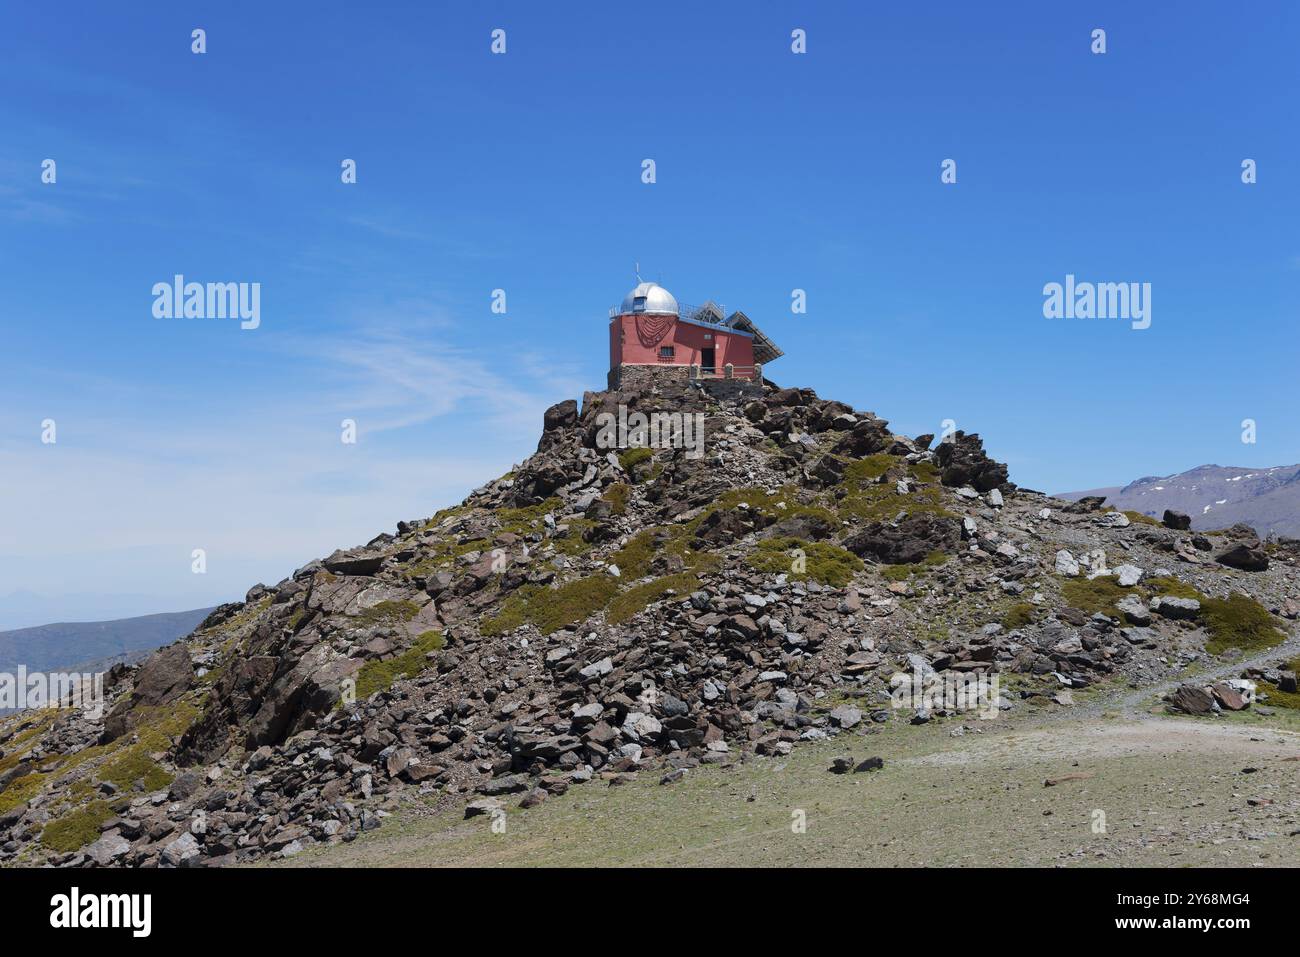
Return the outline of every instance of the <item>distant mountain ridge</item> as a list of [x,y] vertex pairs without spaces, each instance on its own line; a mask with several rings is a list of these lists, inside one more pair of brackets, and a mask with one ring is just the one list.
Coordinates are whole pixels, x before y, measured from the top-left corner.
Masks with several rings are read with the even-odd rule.
[[1300,537],[1300,464],[1262,468],[1226,467],[1210,464],[1168,476],[1146,476],[1125,485],[1081,491],[1057,493],[1055,497],[1073,501],[1089,495],[1104,495],[1107,504],[1122,510],[1134,510],[1159,518],[1167,508],[1191,515],[1193,527],[1199,529],[1222,529],[1241,522],[1253,526],[1260,535]]
[[190,633],[212,609],[205,608],[172,613],[164,613],[109,621],[56,623],[0,632],[0,671],[13,673],[20,664],[30,670],[72,670],[76,666],[101,661],[138,660],[141,655],[158,648]]

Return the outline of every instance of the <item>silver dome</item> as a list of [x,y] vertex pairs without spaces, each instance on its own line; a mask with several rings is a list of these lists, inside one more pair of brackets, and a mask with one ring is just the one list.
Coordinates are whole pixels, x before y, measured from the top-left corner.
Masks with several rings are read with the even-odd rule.
[[641,282],[624,299],[621,308],[621,314],[646,314],[679,316],[678,302],[667,290],[653,282]]

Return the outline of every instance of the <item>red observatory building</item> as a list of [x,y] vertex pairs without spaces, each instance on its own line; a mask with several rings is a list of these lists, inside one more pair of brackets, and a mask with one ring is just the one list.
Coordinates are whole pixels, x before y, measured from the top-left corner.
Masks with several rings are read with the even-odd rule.
[[718,380],[737,380],[759,386],[763,366],[784,354],[739,310],[728,316],[712,301],[700,307],[681,305],[666,289],[653,282],[640,282],[625,298],[621,306],[610,310],[610,369],[607,383],[611,389],[648,387],[663,376],[696,382],[705,387]]

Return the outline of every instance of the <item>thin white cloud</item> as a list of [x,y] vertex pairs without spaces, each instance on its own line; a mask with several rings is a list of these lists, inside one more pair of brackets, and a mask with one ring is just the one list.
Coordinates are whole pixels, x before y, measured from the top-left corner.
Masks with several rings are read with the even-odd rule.
[[[39,592],[175,594],[183,605],[233,598],[258,580],[277,581],[308,559],[367,540],[401,520],[428,516],[531,453],[545,407],[576,392],[557,393],[544,359],[498,368],[432,335],[387,329],[276,345],[300,356],[314,384],[285,396],[234,392],[218,404],[175,404],[124,385],[124,412],[96,413],[104,394],[82,389],[80,407],[63,411],[58,445],[41,446],[37,429],[25,428],[0,446],[0,474],[5,475],[6,493],[0,500],[0,574],[8,589]],[[201,587],[188,568],[193,547],[208,551],[209,572]],[[340,442],[340,418],[356,418],[360,437],[356,446]],[[94,609],[79,608],[79,617],[95,617]],[[429,329],[428,317],[410,328]]]

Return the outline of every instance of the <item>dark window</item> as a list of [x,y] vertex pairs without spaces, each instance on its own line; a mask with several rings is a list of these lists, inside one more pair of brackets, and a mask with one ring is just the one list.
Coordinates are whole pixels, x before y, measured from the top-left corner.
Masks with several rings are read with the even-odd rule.
[[662,358],[673,358],[675,354],[675,350],[673,346],[661,346],[659,350],[659,356]]

